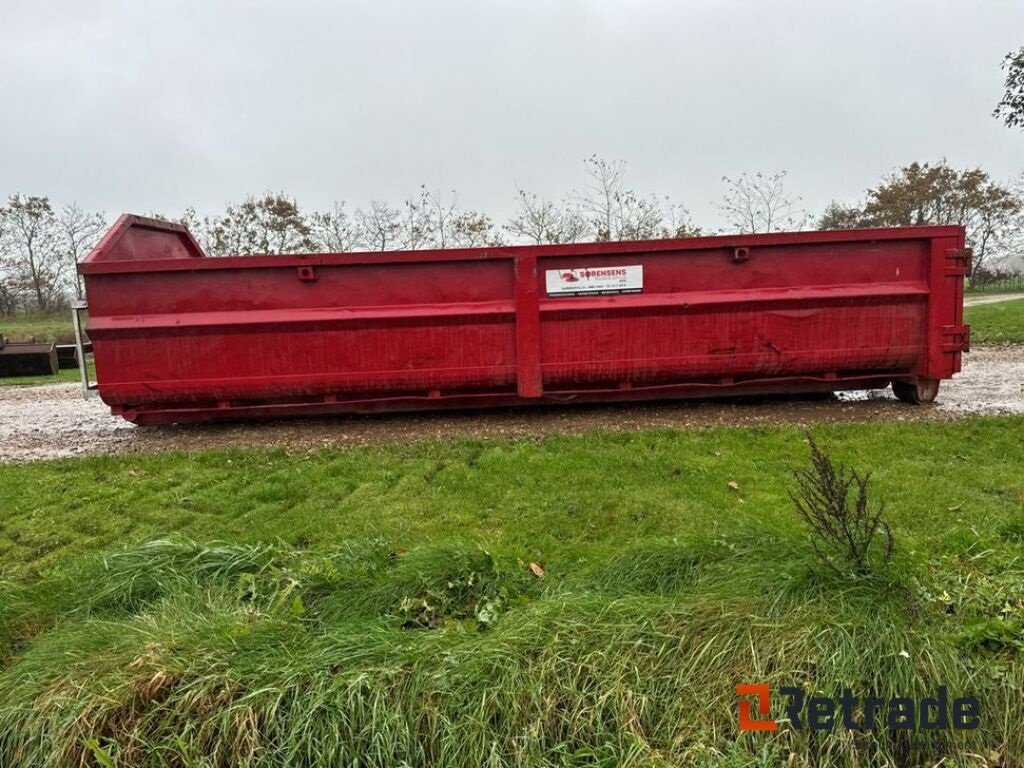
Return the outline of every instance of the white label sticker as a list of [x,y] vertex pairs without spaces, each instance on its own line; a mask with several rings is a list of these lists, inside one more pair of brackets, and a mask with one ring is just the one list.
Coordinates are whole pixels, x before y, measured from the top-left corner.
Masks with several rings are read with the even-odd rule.
[[610,295],[628,293],[641,293],[643,288],[643,265],[618,266],[551,270],[545,272],[547,296]]

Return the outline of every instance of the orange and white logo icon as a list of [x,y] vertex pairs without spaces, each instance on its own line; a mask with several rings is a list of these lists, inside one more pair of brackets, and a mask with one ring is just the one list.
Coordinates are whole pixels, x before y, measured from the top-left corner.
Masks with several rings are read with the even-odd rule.
[[[755,719],[751,713],[751,700],[741,698],[739,702],[739,730],[744,731],[778,731],[778,724],[772,719]],[[755,696],[757,701],[757,712],[761,717],[770,716],[770,687],[766,684],[737,684],[736,689],[737,696]]]

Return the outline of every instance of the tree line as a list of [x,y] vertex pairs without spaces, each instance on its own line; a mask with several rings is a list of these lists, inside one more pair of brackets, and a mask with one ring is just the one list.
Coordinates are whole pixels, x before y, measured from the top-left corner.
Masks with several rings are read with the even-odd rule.
[[[786,187],[787,173],[747,173],[721,179],[725,190],[715,204],[725,225],[717,231],[697,226],[683,204],[668,197],[638,192],[627,183],[627,165],[594,155],[584,160],[581,186],[559,198],[547,198],[517,187],[515,213],[501,224],[484,212],[462,207],[455,192],[444,193],[423,186],[396,205],[378,199],[355,209],[340,201],[326,210],[305,211],[292,196],[277,192],[247,196],[242,202],[229,204],[221,214],[201,215],[190,207],[181,216],[149,215],[186,224],[210,256],[263,253],[374,251],[675,238],[718,233],[762,233],[788,230],[962,224],[975,254],[975,280],[1000,277],[1005,264],[1024,251],[1024,175],[1015,183],[999,183],[981,168],[956,169],[946,162],[910,164],[889,174],[855,203],[833,202],[815,218]],[[0,207],[0,316],[25,311],[48,313],[63,310],[71,298],[83,295],[76,267],[110,224],[105,214],[86,211],[74,204],[57,207],[46,197],[16,194]]]

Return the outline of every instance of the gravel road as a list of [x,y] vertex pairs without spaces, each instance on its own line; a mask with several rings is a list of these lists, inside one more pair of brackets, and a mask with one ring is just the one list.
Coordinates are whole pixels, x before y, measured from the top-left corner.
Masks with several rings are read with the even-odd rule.
[[977,294],[964,296],[964,306],[973,306],[986,304],[999,303],[1007,301],[1024,299],[1024,293],[1012,293],[1008,294],[1003,294],[979,295]]
[[964,371],[951,382],[944,382],[936,406],[910,407],[893,399],[890,391],[847,393],[835,398],[813,400],[765,399],[734,401],[700,401],[606,406],[546,407],[451,413],[357,416],[293,420],[259,423],[136,427],[111,414],[98,399],[83,401],[77,384],[0,388],[0,462],[97,454],[175,450],[198,451],[209,447],[268,445],[305,449],[323,446],[415,441],[456,436],[537,436],[552,433],[577,433],[594,429],[631,430],[654,426],[684,427],[733,424],[807,424],[821,422],[940,420],[975,414],[1024,414],[1024,346],[978,348],[965,357]]

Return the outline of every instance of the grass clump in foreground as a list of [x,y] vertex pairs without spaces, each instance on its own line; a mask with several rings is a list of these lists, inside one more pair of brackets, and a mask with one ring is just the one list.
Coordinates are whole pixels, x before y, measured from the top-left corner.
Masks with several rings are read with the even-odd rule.
[[[594,765],[761,764],[852,765],[936,763],[977,765],[977,754],[1019,764],[1024,754],[1021,651],[1024,646],[1024,526],[1023,419],[1013,418],[938,424],[840,426],[814,429],[814,439],[842,461],[870,472],[899,545],[891,564],[871,575],[842,578],[820,567],[799,518],[790,510],[788,467],[805,463],[807,446],[794,428],[765,428],[554,437],[539,441],[471,441],[298,454],[242,451],[61,461],[0,468],[4,588],[0,600],[0,763],[7,765],[229,766],[340,765]],[[976,695],[982,703],[982,726],[974,732],[942,732],[942,744],[920,744],[901,731],[737,733],[735,684],[801,685],[810,693],[924,697],[945,684],[953,695]]]

